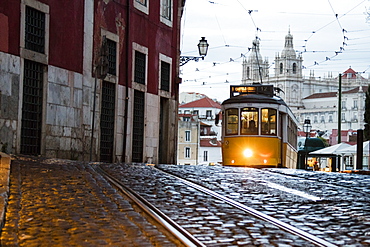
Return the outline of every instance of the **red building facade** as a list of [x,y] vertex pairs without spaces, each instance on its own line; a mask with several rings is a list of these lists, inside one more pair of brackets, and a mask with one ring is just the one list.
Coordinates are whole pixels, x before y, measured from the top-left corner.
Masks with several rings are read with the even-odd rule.
[[112,162],[174,163],[176,155],[178,88],[179,46],[180,20],[185,0],[68,0],[62,1],[40,0],[2,0],[0,5],[0,147],[5,152],[48,156],[53,157],[83,160],[98,160]]

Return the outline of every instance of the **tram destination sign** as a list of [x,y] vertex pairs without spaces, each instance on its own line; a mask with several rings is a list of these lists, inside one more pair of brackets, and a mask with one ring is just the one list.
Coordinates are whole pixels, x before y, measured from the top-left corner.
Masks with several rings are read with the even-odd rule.
[[274,89],[273,85],[268,85],[256,84],[254,85],[231,85],[230,88],[230,97],[234,97],[245,94],[261,94],[271,96],[275,95],[274,94]]

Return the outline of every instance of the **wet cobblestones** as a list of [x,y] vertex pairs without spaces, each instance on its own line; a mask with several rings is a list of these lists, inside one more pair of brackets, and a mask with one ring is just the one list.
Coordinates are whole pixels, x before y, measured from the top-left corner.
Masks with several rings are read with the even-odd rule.
[[[179,242],[164,234],[162,229],[143,216],[99,174],[89,164],[60,160],[34,159],[22,157],[12,163],[10,194],[5,224],[1,237],[1,246],[180,246]],[[183,166],[161,165],[159,167],[204,186],[214,191],[326,240],[339,246],[370,246],[370,200],[367,194],[370,190],[370,176],[363,175],[310,172],[285,169],[257,170],[253,169],[213,166]],[[221,201],[202,194],[151,167],[143,165],[103,164],[102,168],[116,177],[157,206],[208,246],[313,246],[304,240],[282,231],[277,227],[235,209]]]
[[258,219],[253,216],[238,209],[224,202],[202,193],[184,184],[178,180],[162,173],[152,168],[141,165],[104,165],[102,168],[125,184],[153,204],[204,243],[208,246],[312,246],[312,244],[294,235],[283,231],[273,224]]
[[[370,187],[369,176],[349,174],[333,174],[284,169],[273,169],[274,173],[245,168],[200,166],[196,167],[188,166],[160,166],[161,168],[202,185],[216,192],[231,196],[235,200],[299,228],[335,244],[342,246],[370,246],[370,238],[370,198],[365,193]],[[295,190],[307,193],[303,196],[273,188],[270,183],[282,185]],[[342,186],[343,181],[350,181],[357,184],[355,188]],[[320,200],[310,200],[311,196]]]
[[129,202],[121,196],[98,174],[93,170],[90,165],[65,161],[44,160],[36,163],[28,159],[20,161],[13,161],[11,168],[11,179],[10,194],[6,216],[6,223],[2,230],[1,241],[1,246],[109,246],[178,246],[171,240],[133,209]]

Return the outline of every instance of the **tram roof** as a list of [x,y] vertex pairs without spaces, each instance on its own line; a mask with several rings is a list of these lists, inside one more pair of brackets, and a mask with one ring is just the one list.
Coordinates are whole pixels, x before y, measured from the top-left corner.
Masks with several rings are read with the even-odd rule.
[[283,105],[287,106],[287,104],[280,98],[276,96],[270,96],[258,94],[245,94],[233,97],[232,97],[222,102],[222,105],[237,103],[265,103],[274,104]]

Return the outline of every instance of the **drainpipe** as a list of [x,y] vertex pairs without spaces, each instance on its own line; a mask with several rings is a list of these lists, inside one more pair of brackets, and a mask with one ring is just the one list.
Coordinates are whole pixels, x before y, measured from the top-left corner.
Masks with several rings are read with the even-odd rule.
[[126,76],[125,103],[125,110],[124,121],[123,142],[123,155],[122,153],[123,158],[122,160],[123,162],[127,162],[126,157],[127,141],[128,115],[129,89],[130,73],[130,66],[131,62],[129,61],[131,48],[130,31],[130,29],[131,1],[127,1],[127,13],[126,40],[126,56],[127,62],[126,60],[127,67]]

